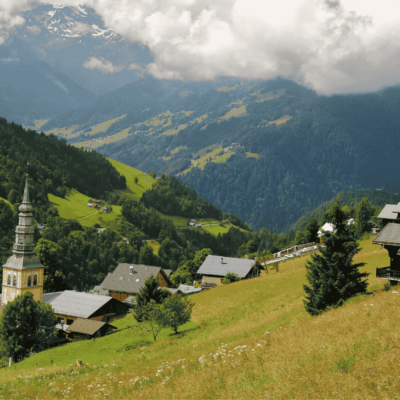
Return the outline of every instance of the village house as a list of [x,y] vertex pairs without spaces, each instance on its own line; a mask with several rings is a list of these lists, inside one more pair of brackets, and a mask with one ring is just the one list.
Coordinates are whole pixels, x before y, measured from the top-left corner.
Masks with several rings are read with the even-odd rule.
[[388,251],[391,265],[376,269],[376,277],[378,278],[387,279],[391,285],[397,285],[400,280],[400,212],[400,202],[396,205],[387,204],[381,212],[378,217],[382,219],[384,227],[378,235],[373,239],[372,243],[375,244],[380,245]]
[[83,340],[87,340],[104,336],[118,328],[108,323],[103,321],[91,320],[86,319],[78,318],[68,327],[67,332],[67,337],[76,341]]
[[259,276],[259,272],[257,260],[241,259],[237,258],[213,256],[209,254],[203,263],[197,273],[202,275],[202,287],[214,287],[220,285],[222,280],[228,272],[237,274],[240,278],[245,279]]
[[168,287],[171,283],[167,275],[161,267],[159,267],[121,263],[116,268],[113,273],[109,273],[100,286],[101,289],[108,290],[109,295],[113,297],[113,298],[122,302],[130,296],[136,296],[144,285],[144,282],[152,275],[159,281],[161,287]]
[[58,318],[58,322],[69,326],[78,318],[109,322],[124,316],[128,313],[129,307],[125,304],[109,296],[98,295],[67,290],[62,292],[43,294],[43,301],[51,305],[54,311],[55,316]]

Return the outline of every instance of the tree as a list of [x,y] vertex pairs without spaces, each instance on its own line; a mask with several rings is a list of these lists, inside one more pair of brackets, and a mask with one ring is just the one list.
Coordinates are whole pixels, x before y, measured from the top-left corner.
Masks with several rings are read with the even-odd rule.
[[306,229],[308,232],[308,242],[318,242],[318,234],[319,228],[318,221],[316,218],[312,218],[308,223],[306,227]]
[[145,308],[150,301],[153,300],[158,304],[160,304],[163,302],[165,295],[162,290],[159,290],[160,284],[152,274],[150,277],[145,280],[144,286],[140,289],[139,293],[136,298],[136,303],[134,314],[135,319],[139,322],[145,319],[146,315],[146,310]]
[[234,273],[228,272],[222,280],[222,284],[228,284],[241,280],[241,279],[238,275]]
[[47,348],[52,339],[56,336],[54,327],[57,320],[50,305],[43,302],[39,302],[35,301],[31,292],[26,292],[16,297],[14,301],[8,303],[4,308],[1,316],[0,335],[0,340],[4,347],[8,357],[12,357],[15,362],[22,359],[28,355],[30,350],[39,351]]
[[365,196],[358,204],[356,211],[356,226],[357,236],[360,237],[366,232],[369,232],[371,229],[371,225],[370,221],[374,213],[374,209],[371,206],[369,201]]
[[165,326],[166,328],[166,319],[163,313],[162,306],[158,304],[153,300],[149,300],[151,301],[144,307],[144,316],[150,327],[154,340],[155,342],[158,335]]
[[353,264],[353,257],[361,250],[358,245],[352,229],[347,224],[344,213],[340,208],[338,199],[331,208],[332,223],[336,226],[336,231],[331,234],[326,234],[324,241],[326,247],[320,247],[320,254],[314,253],[311,257],[311,261],[308,261],[306,266],[309,285],[303,285],[306,296],[304,303],[307,312],[312,315],[316,315],[321,313],[331,307],[337,307],[343,304],[345,300],[353,296],[358,293],[365,293],[368,285],[367,280],[362,280],[370,274],[360,272],[358,269],[366,264],[364,263]]
[[138,184],[138,178],[139,177],[135,176],[134,181],[135,184]]
[[149,174],[154,180],[156,177],[156,173],[153,169]]
[[169,326],[173,329],[175,333],[178,333],[178,328],[190,320],[191,315],[194,305],[194,303],[187,298],[176,294],[171,296],[165,300],[162,306],[163,317],[165,326]]

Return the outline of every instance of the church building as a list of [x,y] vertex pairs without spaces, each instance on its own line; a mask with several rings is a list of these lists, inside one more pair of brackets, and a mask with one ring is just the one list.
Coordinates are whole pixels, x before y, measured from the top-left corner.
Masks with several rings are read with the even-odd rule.
[[3,266],[3,276],[1,302],[3,306],[9,302],[14,300],[16,296],[28,291],[32,292],[35,300],[43,300],[43,289],[44,267],[35,255],[34,230],[32,223],[33,219],[32,206],[29,199],[28,174],[26,180],[23,201],[19,209],[19,222],[16,228],[16,238],[13,247],[13,254]]

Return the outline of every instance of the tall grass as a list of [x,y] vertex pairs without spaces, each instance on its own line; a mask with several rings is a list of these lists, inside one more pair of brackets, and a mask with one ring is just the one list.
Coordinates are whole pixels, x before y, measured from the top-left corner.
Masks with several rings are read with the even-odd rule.
[[[311,317],[304,311],[302,286],[305,282],[305,262],[307,256],[282,263],[279,273],[271,272],[255,279],[239,282],[194,295],[193,321],[199,325],[198,329],[187,330],[178,335],[170,335],[152,344],[117,353],[106,362],[75,369],[71,366],[48,366],[39,371],[31,366],[6,369],[0,375],[0,394],[5,398],[46,398],[117,399],[134,398],[163,399],[382,399],[399,397],[398,369],[400,365],[400,333],[397,327],[397,316],[400,310],[400,290],[383,291],[383,281],[370,275],[370,293],[352,298],[342,307],[327,312],[318,317]],[[362,243],[363,251],[354,258],[356,262],[363,261],[368,264],[362,269],[372,273],[388,262],[387,252],[371,245],[370,240]],[[96,342],[92,352],[99,352]],[[29,361],[34,363],[35,356]]]

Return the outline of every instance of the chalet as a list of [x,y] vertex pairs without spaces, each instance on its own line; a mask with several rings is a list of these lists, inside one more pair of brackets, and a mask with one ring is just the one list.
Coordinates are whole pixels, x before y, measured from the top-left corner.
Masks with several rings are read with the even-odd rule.
[[71,338],[75,341],[82,340],[86,340],[104,336],[112,331],[117,328],[103,321],[91,320],[86,319],[78,318],[67,328],[67,337]]
[[382,221],[382,225],[385,226],[389,223],[400,223],[400,203],[396,204],[397,205],[389,204],[385,205],[385,206],[382,210],[378,216]]
[[103,213],[108,213],[109,211],[109,207],[108,206],[104,206],[102,209],[103,211]]
[[202,287],[214,287],[220,285],[222,280],[228,272],[237,274],[240,278],[245,279],[257,276],[259,276],[258,264],[256,260],[242,259],[227,257],[222,258],[217,256],[209,255],[205,260],[197,272],[198,274],[203,275],[202,280]]
[[163,269],[164,272],[168,278],[170,278],[173,272],[173,270],[169,269]]
[[113,298],[122,302],[130,296],[136,296],[144,285],[144,281],[152,275],[159,281],[161,287],[166,287],[172,284],[171,283],[167,275],[161,267],[148,266],[144,265],[135,265],[124,263],[120,263],[113,273],[109,273],[100,286],[109,291],[109,295]]
[[108,322],[122,317],[127,314],[129,307],[123,303],[109,296],[105,296],[67,290],[62,292],[43,294],[43,301],[51,305],[55,315],[58,319],[60,324],[71,325],[76,319],[80,318]]
[[378,278],[387,279],[392,286],[397,285],[400,280],[400,224],[393,222],[387,222],[385,227],[381,231],[373,240],[372,243],[380,245],[388,251],[391,265],[376,269],[376,277]]
[[191,294],[199,292],[203,290],[202,288],[197,288],[193,286],[181,284],[178,288],[164,288],[169,291],[173,294]]

